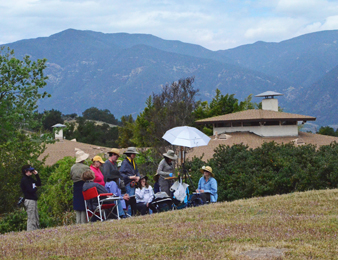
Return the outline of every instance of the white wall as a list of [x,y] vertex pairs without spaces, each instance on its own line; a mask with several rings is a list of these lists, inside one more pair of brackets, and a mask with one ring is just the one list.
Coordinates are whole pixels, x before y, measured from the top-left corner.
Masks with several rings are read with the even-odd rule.
[[233,127],[214,127],[213,129],[213,133],[214,135],[216,130],[218,134],[224,133],[239,132],[251,132],[257,135],[265,137],[289,136],[298,136],[298,126],[296,125],[274,125],[272,126],[255,126]]
[[59,128],[55,130],[55,139],[63,139],[63,129],[61,128]]
[[278,100],[276,99],[263,99],[262,102],[262,109],[265,110],[278,111]]

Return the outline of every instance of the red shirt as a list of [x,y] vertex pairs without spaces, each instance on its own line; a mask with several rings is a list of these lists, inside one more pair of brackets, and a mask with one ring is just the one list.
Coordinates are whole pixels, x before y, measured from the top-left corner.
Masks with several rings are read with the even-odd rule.
[[93,182],[97,183],[103,186],[105,186],[104,177],[100,169],[101,168],[97,168],[92,165],[91,164],[90,168],[95,174],[95,178]]

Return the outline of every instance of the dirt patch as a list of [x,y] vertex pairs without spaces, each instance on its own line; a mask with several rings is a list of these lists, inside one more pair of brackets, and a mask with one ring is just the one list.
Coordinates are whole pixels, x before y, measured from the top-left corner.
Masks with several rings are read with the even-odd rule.
[[260,248],[256,249],[243,252],[239,255],[247,256],[250,259],[281,259],[279,260],[283,259],[284,255],[284,252],[288,250],[285,249],[269,248]]

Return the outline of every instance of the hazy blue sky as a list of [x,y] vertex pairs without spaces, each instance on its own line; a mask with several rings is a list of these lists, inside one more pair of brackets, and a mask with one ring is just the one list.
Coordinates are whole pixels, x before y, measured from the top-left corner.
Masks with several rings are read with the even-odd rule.
[[168,0],[164,1],[130,0],[119,1],[109,0],[90,1],[70,0],[0,0],[0,44],[12,42],[24,39],[48,36],[69,28],[84,30],[90,30],[107,33],[114,33],[119,32],[152,34],[161,38],[198,44],[212,50],[226,49],[258,41],[277,42],[315,31],[338,29],[338,1],[326,0],[206,0]]

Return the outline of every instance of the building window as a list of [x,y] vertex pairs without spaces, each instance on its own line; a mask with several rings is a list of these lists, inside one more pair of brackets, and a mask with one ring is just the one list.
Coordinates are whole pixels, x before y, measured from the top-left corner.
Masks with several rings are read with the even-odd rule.
[[242,126],[242,122],[232,122],[232,127],[241,127]]
[[282,125],[297,125],[297,121],[282,121]]
[[269,125],[270,126],[275,125],[279,125],[279,121],[266,121],[264,125]]
[[259,126],[260,125],[259,122],[243,122],[243,126],[245,127],[246,126]]
[[223,123],[217,123],[215,124],[217,128],[218,127],[231,127],[231,123],[225,122],[221,122]]

